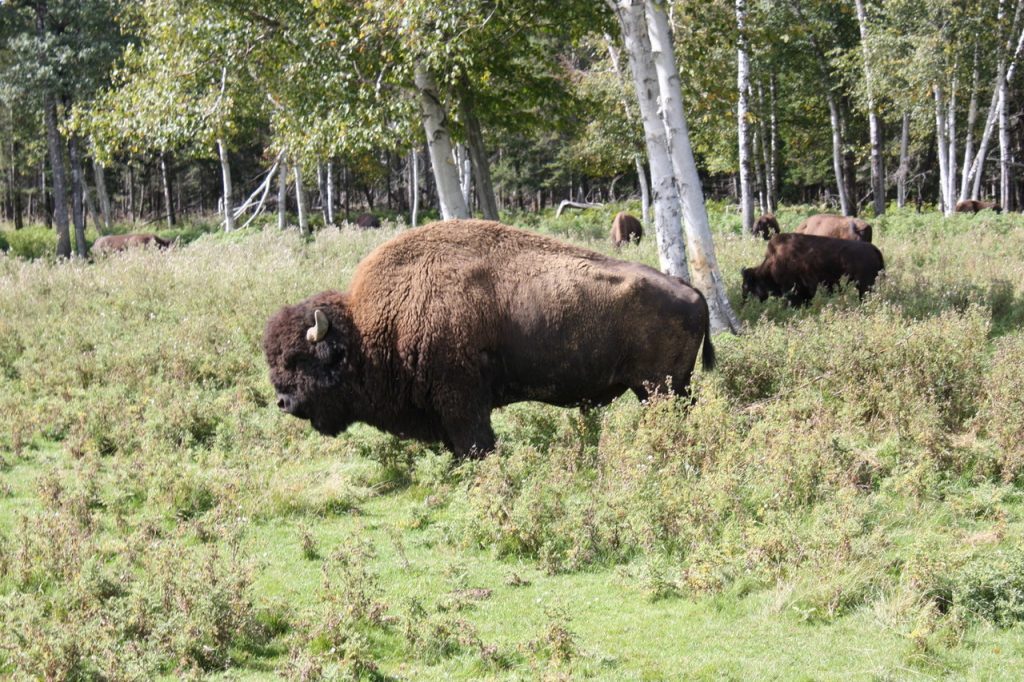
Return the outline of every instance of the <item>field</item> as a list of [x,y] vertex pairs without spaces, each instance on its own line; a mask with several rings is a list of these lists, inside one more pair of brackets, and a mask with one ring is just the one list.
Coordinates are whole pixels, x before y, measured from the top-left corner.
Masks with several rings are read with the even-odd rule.
[[[956,216],[895,212],[873,223],[887,266],[886,278],[862,303],[851,290],[794,311],[778,301],[739,303],[739,268],[759,263],[765,245],[738,235],[738,219],[716,206],[713,216],[719,260],[746,333],[715,338],[720,366],[695,377],[696,405],[662,395],[643,407],[630,395],[589,414],[524,403],[494,413],[500,450],[484,461],[457,466],[443,449],[396,439],[361,425],[331,440],[277,411],[259,345],[264,323],[274,309],[325,288],[345,288],[359,258],[396,231],[323,230],[311,241],[274,230],[205,235],[166,253],[147,250],[81,264],[0,257],[0,677],[63,679],[480,679],[1019,679],[1024,661],[1024,228],[1020,215]],[[512,216],[509,221],[610,253],[606,212],[561,217]],[[657,264],[651,237],[620,256]],[[786,230],[811,208],[781,214]]]

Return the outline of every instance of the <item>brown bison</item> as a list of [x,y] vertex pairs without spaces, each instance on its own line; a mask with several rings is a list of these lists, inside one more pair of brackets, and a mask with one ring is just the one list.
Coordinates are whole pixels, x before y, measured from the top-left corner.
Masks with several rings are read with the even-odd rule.
[[637,218],[623,211],[616,214],[612,222],[611,237],[614,244],[617,248],[626,243],[632,243],[637,244],[641,240],[643,233],[642,224]]
[[743,300],[752,295],[763,301],[769,296],[786,296],[792,305],[799,306],[811,300],[820,284],[830,291],[844,277],[855,283],[861,296],[873,286],[879,272],[885,268],[881,252],[875,246],[863,242],[793,233],[772,236],[763,261],[758,267],[741,269]]
[[795,229],[796,233],[850,240],[857,240],[871,243],[872,239],[872,226],[865,221],[860,219],[830,214],[818,214],[809,217]]
[[363,213],[357,217],[355,223],[358,227],[363,229],[378,228],[381,226],[380,220],[372,214],[368,213]]
[[170,246],[171,242],[150,233],[139,233],[135,234],[113,235],[103,236],[97,239],[92,246],[91,251],[95,254],[107,254],[124,251],[133,248],[153,245],[160,249],[164,249]]
[[488,221],[452,220],[410,229],[375,249],[356,268],[349,292],[325,291],[275,313],[267,323],[262,344],[280,409],[309,422],[321,434],[336,435],[358,420],[404,438],[442,442],[459,457],[483,456],[495,446],[489,415],[493,408],[529,399],[566,407],[604,404],[630,389],[642,400],[654,389],[669,387],[685,393],[703,340],[702,365],[709,370],[714,364],[707,303],[699,290],[646,266],[614,259],[544,236]]
[[764,213],[754,223],[752,230],[752,235],[761,237],[766,241],[770,239],[773,234],[779,234],[781,231],[779,223],[773,213]]
[[962,213],[970,212],[975,214],[982,210],[990,209],[998,213],[1002,212],[1001,206],[997,202],[991,201],[966,200],[962,201],[958,201],[955,207],[955,212]]

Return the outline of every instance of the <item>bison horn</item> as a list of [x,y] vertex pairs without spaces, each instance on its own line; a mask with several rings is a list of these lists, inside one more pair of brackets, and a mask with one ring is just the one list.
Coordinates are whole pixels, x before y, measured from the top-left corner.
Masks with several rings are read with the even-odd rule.
[[328,318],[320,309],[316,309],[314,312],[315,325],[307,330],[306,338],[311,343],[316,343],[320,341],[325,337],[330,325]]

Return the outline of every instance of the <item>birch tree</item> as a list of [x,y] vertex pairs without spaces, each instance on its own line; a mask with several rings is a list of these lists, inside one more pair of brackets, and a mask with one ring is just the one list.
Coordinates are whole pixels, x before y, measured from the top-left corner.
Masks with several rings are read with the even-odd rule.
[[454,163],[452,142],[448,126],[448,116],[441,103],[435,79],[431,71],[425,65],[417,64],[415,68],[415,82],[417,90],[421,116],[443,219],[468,218],[469,212],[460,186],[458,169]]
[[748,235],[752,234],[754,218],[753,198],[751,188],[751,146],[749,126],[749,111],[748,96],[750,88],[750,67],[748,55],[748,42],[746,34],[746,23],[747,19],[746,0],[735,0],[735,9],[738,32],[737,45],[737,115],[740,198],[743,231]]
[[863,57],[863,70],[867,96],[867,105],[869,121],[871,156],[871,183],[875,215],[882,215],[885,210],[885,176],[883,164],[882,134],[881,125],[877,110],[872,77],[871,52],[869,45],[869,35],[868,21],[865,9],[864,0],[855,0]]

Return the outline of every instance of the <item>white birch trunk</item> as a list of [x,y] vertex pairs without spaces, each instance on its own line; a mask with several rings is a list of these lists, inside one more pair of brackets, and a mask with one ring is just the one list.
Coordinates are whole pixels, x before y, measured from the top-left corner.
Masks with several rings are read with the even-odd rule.
[[410,185],[411,199],[410,204],[411,204],[410,227],[417,227],[420,194],[419,193],[419,157],[416,149],[414,146],[410,153],[410,164],[411,180]]
[[452,146],[447,123],[447,116],[441,104],[434,76],[427,68],[417,63],[415,70],[415,82],[418,92],[421,115],[424,128],[442,215],[442,219],[469,218],[469,212],[460,187],[458,171],[453,161]]
[[946,133],[946,117],[944,93],[941,84],[934,84],[933,89],[935,105],[936,139],[940,174],[939,181],[941,206],[944,214],[948,216],[952,214],[952,208],[949,203],[948,162],[948,141]]
[[776,75],[772,72],[769,82],[770,124],[770,168],[769,172],[772,183],[772,202],[773,212],[778,205],[780,194],[778,123],[776,101]]
[[639,155],[634,158],[641,195],[642,218],[642,222],[645,228],[650,227],[650,208],[651,200],[647,177],[642,160]]
[[826,96],[830,114],[830,122],[832,130],[833,164],[840,204],[840,208],[843,215],[852,215],[852,208],[843,171],[843,146],[839,108],[834,94],[831,89],[826,89]]
[[328,159],[326,166],[326,184],[327,220],[329,226],[335,226],[335,194],[334,190],[335,184],[333,159]]
[[956,98],[957,82],[955,76],[952,81],[947,109],[947,142],[948,146],[947,161],[947,181],[949,185],[947,192],[948,199],[951,205],[951,210],[955,210],[956,198],[956,171],[957,167],[956,134]]
[[873,204],[876,216],[884,214],[885,208],[885,179],[883,163],[882,136],[881,126],[875,105],[870,61],[870,52],[868,42],[868,30],[867,19],[863,0],[855,0],[863,55],[863,67],[867,92],[867,100],[871,154],[871,183],[873,198]]
[[460,187],[464,201],[468,209],[471,205],[472,181],[472,163],[467,149],[465,145],[459,143],[454,146],[454,157],[456,165],[458,169]]
[[692,282],[704,295],[709,307],[711,329],[715,331],[739,332],[741,327],[728,299],[724,282],[718,265],[699,176],[689,139],[669,22],[663,6],[655,0],[647,0],[645,6],[650,42],[657,74],[661,105],[661,112],[675,176],[679,186]]
[[223,196],[223,210],[225,231],[228,232],[235,230],[235,220],[232,202],[232,182],[231,173],[226,146],[222,139],[218,139],[217,142],[222,174]]
[[310,234],[308,216],[308,200],[303,181],[301,164],[297,161],[292,163],[293,167],[299,227],[300,234],[306,235]]
[[287,184],[288,166],[283,153],[282,155],[278,175],[278,228],[284,231],[287,227]]
[[740,202],[743,232],[748,235],[752,234],[754,215],[753,198],[751,188],[751,148],[748,116],[749,106],[748,98],[749,86],[749,63],[746,32],[746,0],[735,0],[735,11],[738,29],[737,50],[737,84],[738,98],[737,107]]
[[1008,103],[1008,85],[1006,79],[1002,76],[998,85],[998,107],[1000,162],[1000,203],[1003,209],[1008,212],[1013,210],[1012,163],[1010,143],[1010,133]]
[[970,181],[970,171],[974,161],[973,136],[977,118],[978,108],[979,68],[978,64],[979,52],[977,44],[975,44],[972,73],[972,82],[965,136],[964,151],[962,166],[960,191],[958,196],[959,202],[969,199]]
[[620,0],[612,5],[619,21],[639,106],[641,120],[644,130],[650,168],[655,230],[658,246],[659,263],[663,272],[690,281],[681,226],[682,210],[664,125],[658,115],[658,103],[659,88],[644,11],[643,0]]

